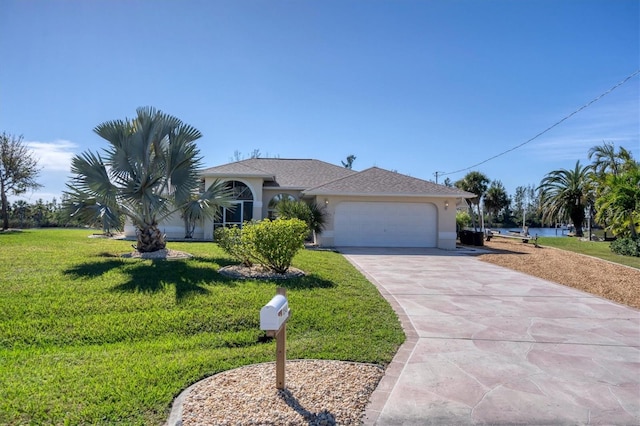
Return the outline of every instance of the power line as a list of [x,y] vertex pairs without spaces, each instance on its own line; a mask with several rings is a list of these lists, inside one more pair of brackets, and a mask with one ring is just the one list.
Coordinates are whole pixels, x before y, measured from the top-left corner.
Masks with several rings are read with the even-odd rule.
[[529,143],[556,127],[576,114],[580,112],[607,95],[640,73],[640,69],[633,73],[612,87],[595,98],[547,128],[526,141],[520,144],[498,154],[471,166],[461,169],[449,172],[436,172],[436,176],[442,176],[454,174],[466,171],[481,165],[515,150]]

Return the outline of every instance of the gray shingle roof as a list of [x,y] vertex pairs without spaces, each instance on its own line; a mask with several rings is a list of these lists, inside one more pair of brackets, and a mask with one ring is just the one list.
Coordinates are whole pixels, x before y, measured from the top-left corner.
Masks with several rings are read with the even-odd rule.
[[310,159],[298,159],[258,158],[244,160],[210,168],[203,170],[202,175],[209,177],[229,178],[256,177],[265,179],[265,186],[304,190],[306,195],[361,195],[430,196],[471,198],[476,195],[454,188],[448,187],[398,173],[374,167],[358,172],[318,160]]
[[278,186],[283,188],[302,189],[318,186],[331,181],[355,174],[355,171],[318,160],[312,159],[300,159],[254,158],[240,161],[206,169],[202,172],[202,176],[219,177],[262,177],[271,182],[266,182],[265,186]]
[[305,190],[304,193],[308,195],[376,195],[413,196],[444,196],[468,198],[474,197],[474,195],[462,190],[445,186],[376,167],[372,167],[345,177]]

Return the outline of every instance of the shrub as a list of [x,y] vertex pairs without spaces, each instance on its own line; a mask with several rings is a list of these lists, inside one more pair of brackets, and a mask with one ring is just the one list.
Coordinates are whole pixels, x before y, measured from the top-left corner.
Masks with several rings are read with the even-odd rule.
[[252,242],[257,257],[261,259],[261,263],[278,273],[285,273],[290,266],[293,258],[298,251],[304,247],[304,241],[308,231],[306,223],[298,219],[279,219],[272,221],[266,219],[262,221],[245,225],[244,231],[248,231],[249,238]]
[[456,225],[458,230],[462,230],[468,227],[472,224],[472,220],[471,217],[467,211],[463,211],[459,210],[456,213]]
[[238,227],[238,226],[218,228],[215,233],[215,240],[224,251],[245,266],[251,267],[255,260],[255,250],[251,236],[251,232],[247,232],[247,227],[251,226],[247,223],[244,230]]
[[640,237],[622,237],[624,238],[619,238],[611,243],[610,247],[612,252],[621,255],[627,256],[640,257]]
[[263,265],[278,273],[285,273],[288,269],[294,256],[304,245],[304,241],[308,231],[307,224],[300,219],[278,219],[274,221],[265,218],[262,222],[246,222],[242,229],[236,226],[228,228],[220,228],[216,230],[215,237],[217,243],[224,251],[246,266],[251,266],[256,263]]

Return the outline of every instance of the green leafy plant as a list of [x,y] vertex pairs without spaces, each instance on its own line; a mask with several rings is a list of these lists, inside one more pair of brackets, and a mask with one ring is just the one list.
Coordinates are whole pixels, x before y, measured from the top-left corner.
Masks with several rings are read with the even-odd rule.
[[640,238],[636,236],[637,237],[627,237],[619,238],[612,242],[610,246],[612,252],[620,255],[627,256],[640,257]]
[[289,268],[293,258],[299,250],[304,247],[304,243],[308,230],[307,224],[301,220],[297,219],[279,219],[272,221],[266,219],[262,221],[248,224],[245,228],[249,228],[249,238],[253,244],[258,258],[263,259],[263,263],[277,273],[285,273]]
[[303,201],[288,200],[284,199],[278,203],[277,208],[278,218],[291,219],[295,218],[304,221],[307,225],[310,234],[311,234],[315,243],[315,236],[321,233],[326,223],[326,210],[315,202],[307,203]]
[[99,220],[107,227],[116,229],[124,215],[137,229],[137,250],[141,252],[152,252],[166,248],[165,238],[159,227],[160,222],[180,211],[187,222],[203,217],[215,217],[218,207],[230,207],[231,195],[220,182],[216,181],[205,191],[199,192],[202,159],[195,143],[202,135],[198,130],[176,118],[152,107],[137,108],[135,119],[113,120],[100,124],[93,130],[108,143],[109,147],[100,154],[88,151],[74,157],[71,163],[72,177],[65,192],[65,209],[85,223],[92,223]]
[[456,226],[458,230],[459,231],[464,229],[468,227],[472,224],[472,220],[470,214],[466,211],[462,211],[460,210],[456,212]]
[[255,249],[252,238],[251,225],[246,223],[244,229],[237,226],[218,228],[215,233],[215,240],[222,249],[228,254],[245,266],[250,267],[259,259],[256,259]]
[[266,219],[259,222],[246,222],[242,228],[237,227],[219,228],[215,234],[216,241],[224,251],[246,266],[251,266],[256,263],[263,265],[278,273],[285,273],[290,266],[293,258],[300,249],[304,247],[304,241],[308,231],[307,224],[300,219],[278,219],[274,221]]

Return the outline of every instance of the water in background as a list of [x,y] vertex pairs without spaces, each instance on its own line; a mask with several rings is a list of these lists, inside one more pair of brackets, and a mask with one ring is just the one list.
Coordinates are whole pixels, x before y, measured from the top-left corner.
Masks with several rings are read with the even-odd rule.
[[[529,228],[528,231],[530,236],[549,237],[559,237],[566,236],[570,232],[565,228]],[[510,228],[506,229],[499,229],[501,233],[505,233],[511,232],[520,233],[522,230],[522,228]]]

